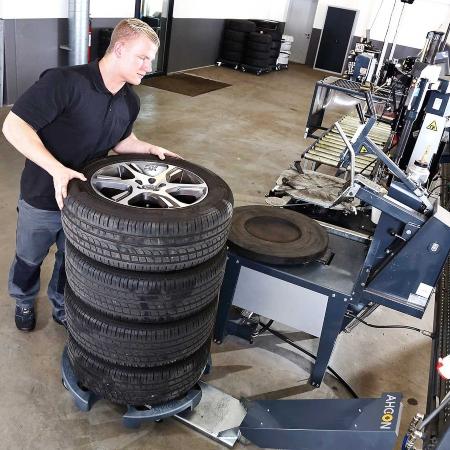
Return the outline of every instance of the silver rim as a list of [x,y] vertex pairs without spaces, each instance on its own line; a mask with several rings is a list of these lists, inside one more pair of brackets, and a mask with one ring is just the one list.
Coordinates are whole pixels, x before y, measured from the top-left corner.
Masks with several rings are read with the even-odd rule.
[[91,178],[91,186],[100,196],[115,203],[131,207],[146,208],[184,208],[195,204],[201,201],[206,197],[208,190],[206,183],[197,175],[190,171],[180,167],[162,162],[134,161],[127,161],[108,165],[96,171]]

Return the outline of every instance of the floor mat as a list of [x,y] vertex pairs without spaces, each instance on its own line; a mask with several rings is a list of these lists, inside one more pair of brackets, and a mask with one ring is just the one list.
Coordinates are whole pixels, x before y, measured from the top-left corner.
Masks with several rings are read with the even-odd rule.
[[201,77],[182,73],[180,74],[176,74],[145,79],[142,80],[142,84],[152,87],[193,97],[199,95],[227,87],[232,85]]

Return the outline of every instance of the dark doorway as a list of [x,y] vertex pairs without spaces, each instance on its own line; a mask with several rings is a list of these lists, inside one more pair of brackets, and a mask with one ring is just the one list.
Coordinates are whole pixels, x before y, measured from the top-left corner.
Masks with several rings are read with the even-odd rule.
[[150,25],[156,32],[160,40],[160,46],[157,54],[152,66],[152,72],[145,77],[146,78],[167,74],[167,70],[169,54],[170,40],[173,11],[174,0],[136,0],[135,12],[135,16]]
[[322,32],[314,68],[335,73],[341,74],[345,64],[346,58],[353,35],[353,30],[358,11],[348,9],[333,7],[329,6]]

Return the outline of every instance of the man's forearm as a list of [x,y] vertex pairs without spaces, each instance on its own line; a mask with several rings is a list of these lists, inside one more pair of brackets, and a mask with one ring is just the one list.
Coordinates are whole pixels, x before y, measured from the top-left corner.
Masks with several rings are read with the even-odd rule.
[[59,208],[62,209],[64,205],[64,200],[67,196],[67,187],[70,180],[74,178],[87,181],[83,174],[66,167],[57,160],[51,154],[46,148],[37,134],[29,124],[24,121],[14,113],[10,112],[4,122],[2,130],[7,140],[21,153],[27,158],[48,172],[53,179],[55,194],[55,198]]
[[151,154],[156,156],[164,160],[166,156],[178,158],[182,157],[176,153],[170,151],[158,146],[139,140],[132,132],[131,135],[117,144],[113,149],[116,153],[121,154],[135,153],[140,154]]
[[141,153],[150,154],[152,153],[151,149],[155,147],[151,144],[140,140],[132,133],[130,136],[120,142],[114,147],[114,151],[119,154],[136,153]]
[[52,175],[54,171],[62,167],[62,164],[56,160],[46,148],[37,134],[29,124],[12,112],[10,112],[4,122],[2,130],[7,140],[21,153],[28,159],[32,161]]

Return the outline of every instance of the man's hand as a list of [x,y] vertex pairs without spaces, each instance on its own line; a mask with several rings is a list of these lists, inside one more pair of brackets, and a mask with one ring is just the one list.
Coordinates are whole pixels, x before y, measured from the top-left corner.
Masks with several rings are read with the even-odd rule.
[[173,152],[158,146],[152,145],[151,145],[149,149],[151,154],[158,156],[161,160],[164,160],[166,156],[174,157],[176,158],[183,159],[181,156]]
[[51,174],[53,178],[54,187],[55,191],[55,195],[56,201],[61,211],[64,205],[64,200],[67,196],[67,188],[68,184],[71,179],[77,178],[83,181],[87,180],[85,176],[81,173],[61,165],[61,166],[55,169]]

